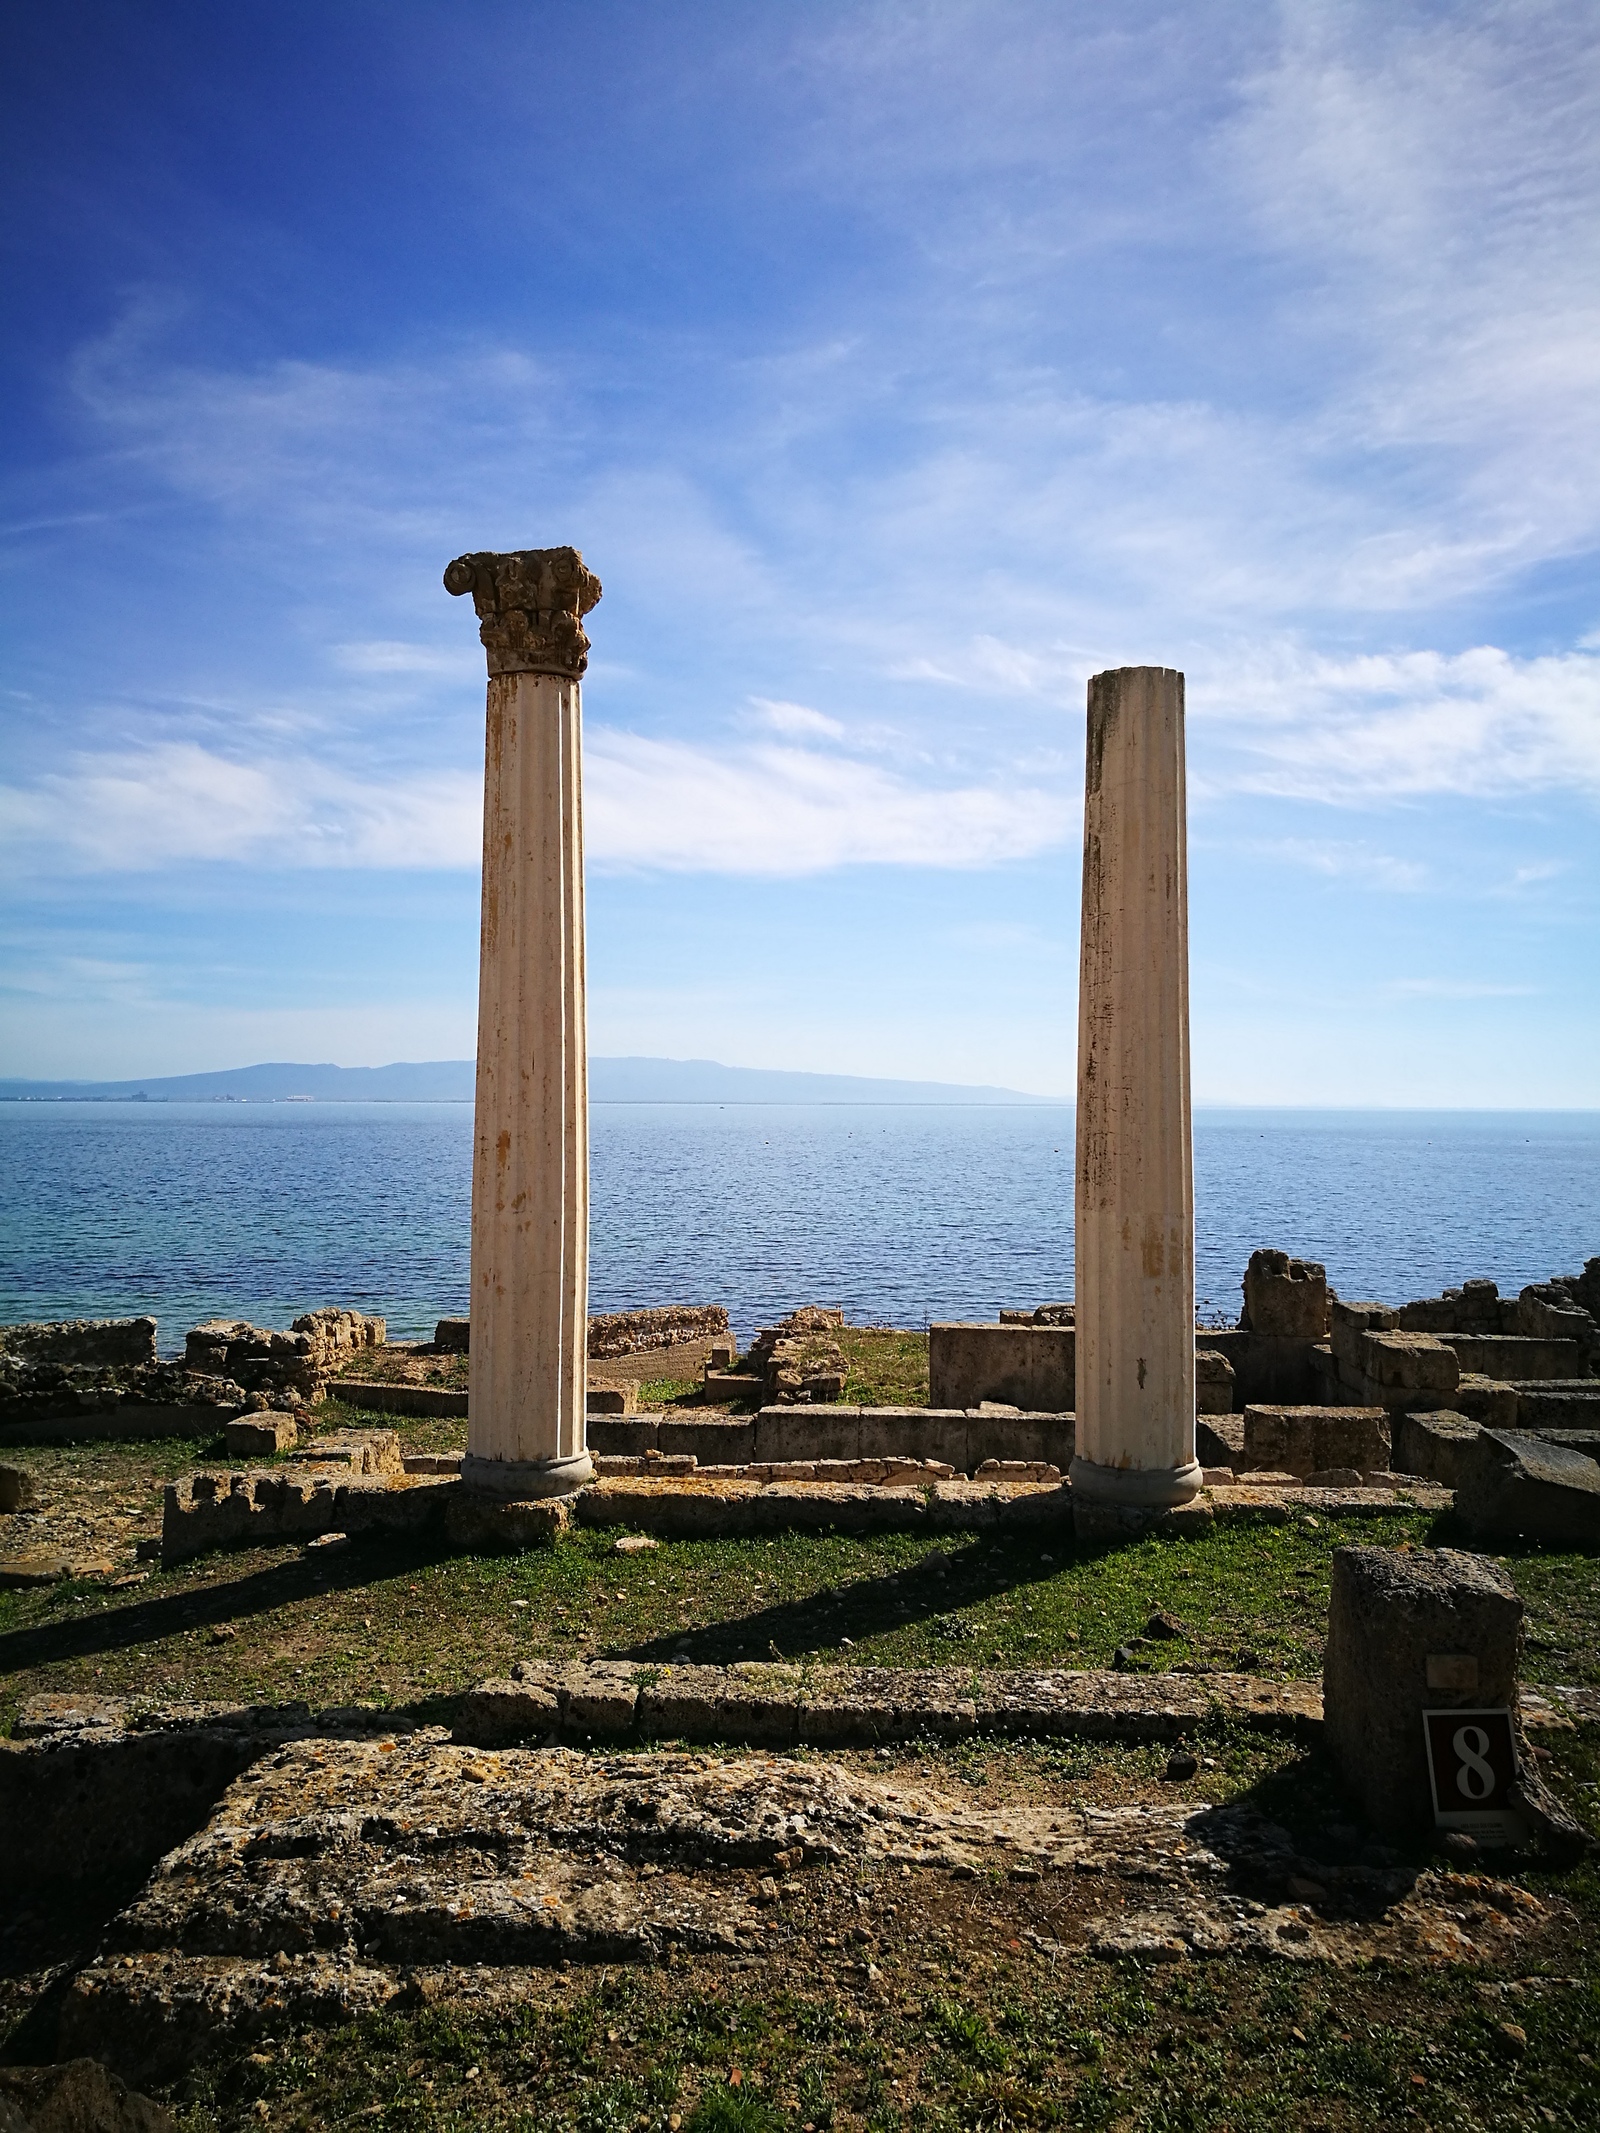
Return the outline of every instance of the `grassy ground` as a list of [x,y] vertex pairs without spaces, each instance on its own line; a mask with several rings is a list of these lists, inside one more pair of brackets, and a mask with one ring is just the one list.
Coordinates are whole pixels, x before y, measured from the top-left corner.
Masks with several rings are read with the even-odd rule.
[[950,1893],[915,1925],[887,1919],[870,1938],[875,1979],[840,1951],[820,1947],[790,1967],[768,1961],[755,1976],[720,1966],[531,1978],[528,2000],[512,2011],[476,2017],[454,2010],[369,2020],[335,2034],[304,2033],[274,2051],[198,2069],[174,2099],[188,2127],[373,2123],[422,2128],[685,2129],[685,2133],[1004,2128],[1311,2129],[1385,2125],[1491,2129],[1593,2126],[1600,2013],[1592,1979],[1517,1985],[1508,1997],[1494,1980],[1372,1971],[1355,1977],[1228,1961],[1158,1970],[1038,1955],[1004,1911]]
[[[900,1535],[665,1543],[644,1555],[618,1556],[610,1536],[582,1531],[556,1548],[482,1559],[380,1537],[310,1554],[295,1545],[212,1555],[118,1592],[82,1582],[0,1593],[0,1726],[8,1729],[21,1697],[44,1688],[211,1699],[409,1702],[455,1692],[522,1659],[587,1653],[713,1661],[780,1656],[908,1666],[1110,1665],[1119,1648],[1136,1668],[1199,1667],[1314,1675],[1319,1671],[1332,1549],[1342,1541],[1425,1544],[1435,1533],[1426,1514],[1376,1520],[1228,1526],[1201,1540],[1150,1539],[1117,1549],[1076,1545],[1070,1536],[1003,1543]],[[1525,1550],[1507,1559],[1529,1609],[1528,1675],[1533,1682],[1600,1683],[1600,1559]],[[203,1458],[203,1446],[110,1444],[27,1454],[30,1465],[67,1464],[79,1480],[115,1479],[118,1497],[158,1502],[160,1479]],[[398,1422],[407,1443],[460,1443],[460,1423]],[[1140,1642],[1150,1616],[1173,1615],[1185,1634]]]
[[[1600,2114],[1600,1879],[1591,1865],[1563,1877],[1519,1876],[1554,1895],[1566,1924],[1523,1973],[1196,1962],[1146,1968],[1051,1952],[1051,1886],[920,1877],[903,1893],[822,1887],[799,1943],[786,1954],[526,1975],[516,2006],[448,2006],[225,2052],[198,2064],[164,2097],[188,2129],[378,2125],[700,2133],[998,2133],[1005,2127],[1262,2128],[1593,2126]],[[0,1594],[0,1731],[32,1690],[70,1687],[164,1699],[381,1701],[443,1718],[451,1694],[525,1656],[823,1657],[893,1665],[1110,1665],[1251,1669],[1309,1677],[1319,1670],[1332,1548],[1348,1539],[1402,1546],[1455,1538],[1447,1525],[1413,1513],[1381,1521],[1244,1526],[1118,1548],[897,1537],[677,1543],[618,1557],[609,1536],[581,1533],[551,1549],[480,1561],[381,1539],[308,1553],[295,1546],[214,1556],[119,1591],[85,1584]],[[1162,1793],[1163,1752],[1084,1743],[911,1747],[895,1757],[951,1785],[1127,1801]],[[1526,1675],[1533,1683],[1600,1684],[1600,1559],[1524,1550],[1506,1558],[1529,1611]],[[1202,1766],[1184,1789],[1214,1800],[1246,1789],[1290,1828],[1337,1809],[1327,1767],[1297,1746],[1223,1728],[1196,1738]],[[220,1444],[164,1442],[11,1453],[55,1487],[63,1477],[147,1510],[153,1533],[164,1479],[223,1459]],[[925,1341],[847,1333],[851,1399],[925,1400]],[[1600,1821],[1600,1762],[1593,1730],[1550,1737],[1546,1773],[1577,1814]],[[460,1421],[392,1419],[408,1449],[460,1446]],[[1155,1612],[1175,1616],[1184,1634],[1140,1641]],[[330,1402],[320,1416],[331,1427],[357,1418]]]

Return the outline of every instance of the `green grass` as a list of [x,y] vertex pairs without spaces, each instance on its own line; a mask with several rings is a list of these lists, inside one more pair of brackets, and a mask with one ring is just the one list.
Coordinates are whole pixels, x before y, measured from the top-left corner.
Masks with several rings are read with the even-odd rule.
[[[1373,1522],[1230,1526],[1198,1540],[1149,1539],[1116,1550],[1076,1546],[1069,1534],[1044,1543],[890,1536],[670,1542],[641,1555],[617,1556],[611,1534],[581,1531],[552,1548],[482,1559],[375,1537],[332,1552],[285,1546],[203,1557],[121,1593],[82,1583],[0,1594],[0,1723],[7,1727],[22,1696],[44,1688],[207,1699],[411,1702],[457,1691],[522,1659],[612,1655],[719,1663],[772,1656],[905,1666],[1109,1665],[1121,1646],[1137,1669],[1242,1669],[1311,1677],[1319,1672],[1332,1548],[1345,1538],[1392,1544],[1426,1539],[1427,1518],[1416,1513]],[[1512,1562],[1537,1628],[1546,1621],[1545,1589],[1559,1594],[1561,1639],[1530,1654],[1530,1678],[1590,1682],[1600,1676],[1600,1650],[1578,1630],[1600,1617],[1600,1562],[1529,1554]],[[1179,1619],[1187,1636],[1139,1643],[1147,1618],[1161,1610]]]

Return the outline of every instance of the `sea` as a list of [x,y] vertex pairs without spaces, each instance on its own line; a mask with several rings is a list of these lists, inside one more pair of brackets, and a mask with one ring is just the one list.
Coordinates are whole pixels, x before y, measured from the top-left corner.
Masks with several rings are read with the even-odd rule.
[[[153,1314],[163,1354],[179,1351],[188,1326],[218,1315],[275,1327],[330,1302],[385,1315],[392,1338],[427,1338],[439,1316],[467,1312],[472,1109],[469,1104],[0,1102],[0,1321]],[[1073,1296],[1073,1112],[1069,1106],[616,1103],[592,1107],[591,1310],[688,1302],[723,1303],[741,1340],[800,1303],[842,1304],[850,1322],[915,1327]],[[1600,1254],[1600,1113],[1213,1111],[1195,1113],[1197,1305],[1203,1323],[1233,1323],[1248,1254],[1262,1244],[1321,1261],[1341,1294],[1398,1303],[1487,1275],[1507,1294]]]

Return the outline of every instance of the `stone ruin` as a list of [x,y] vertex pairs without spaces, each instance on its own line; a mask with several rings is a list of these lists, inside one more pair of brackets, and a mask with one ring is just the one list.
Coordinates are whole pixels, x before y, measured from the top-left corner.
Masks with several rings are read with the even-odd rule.
[[49,1322],[0,1328],[0,1435],[210,1434],[246,1409],[304,1413],[323,1396],[329,1376],[355,1351],[384,1345],[385,1320],[327,1306],[298,1318],[287,1333],[257,1328],[243,1321],[210,1321],[188,1332],[182,1361],[159,1359],[155,1318]]
[[149,1316],[122,1320],[75,1320],[0,1327],[0,1438],[12,1437],[118,1433],[136,1436],[176,1433],[211,1434],[224,1418],[239,1411],[247,1397],[242,1387],[225,1376],[157,1358],[157,1322]]
[[259,1329],[242,1320],[210,1320],[193,1329],[185,1337],[185,1366],[201,1374],[230,1378],[245,1388],[252,1404],[267,1408],[307,1408],[322,1398],[329,1378],[356,1352],[386,1345],[386,1320],[330,1305],[295,1318],[288,1332]]
[[591,1360],[604,1360],[699,1341],[729,1338],[729,1320],[725,1307],[678,1305],[591,1315],[588,1322],[587,1354]]
[[797,1308],[775,1326],[759,1331],[749,1350],[749,1365],[765,1379],[767,1401],[778,1405],[833,1403],[841,1398],[849,1365],[832,1334],[844,1328],[843,1310],[813,1305]]

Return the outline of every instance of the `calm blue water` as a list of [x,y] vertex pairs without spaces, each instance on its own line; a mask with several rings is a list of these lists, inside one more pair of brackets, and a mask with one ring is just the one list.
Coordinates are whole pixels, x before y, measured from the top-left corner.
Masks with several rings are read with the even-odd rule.
[[[385,1313],[395,1338],[429,1334],[437,1316],[466,1310],[471,1112],[467,1105],[24,1105],[0,1104],[0,1320],[153,1312],[166,1351],[200,1318],[224,1314],[280,1326],[305,1309],[330,1301]],[[1072,1114],[1069,1108],[600,1105],[593,1111],[592,1309],[692,1300],[724,1302],[741,1337],[801,1301],[842,1302],[851,1318],[915,1325],[933,1317],[977,1317],[1072,1294]],[[1198,1288],[1202,1304],[1233,1315],[1249,1250],[1268,1243],[1323,1261],[1344,1294],[1401,1301],[1483,1273],[1510,1291],[1600,1253],[1600,1114],[1208,1113],[1196,1117]]]

